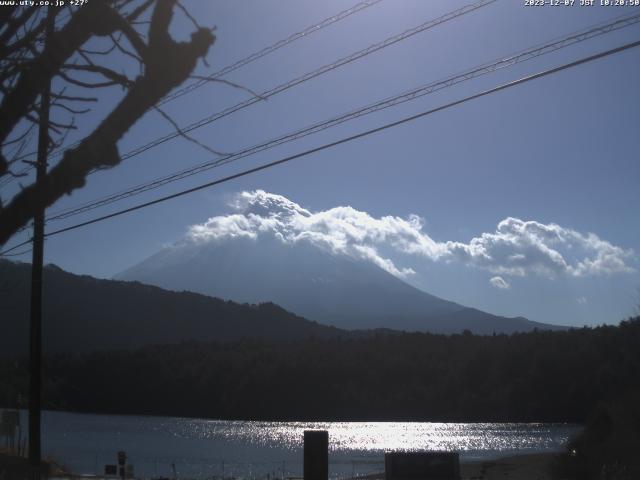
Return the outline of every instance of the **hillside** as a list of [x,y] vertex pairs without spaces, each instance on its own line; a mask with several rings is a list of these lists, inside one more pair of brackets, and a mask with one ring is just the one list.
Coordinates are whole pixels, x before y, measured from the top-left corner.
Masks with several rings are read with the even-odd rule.
[[[44,268],[43,311],[43,348],[45,352],[81,352],[99,349],[134,348],[146,345],[173,344],[189,341],[226,341],[247,338],[295,340],[312,336],[322,338],[337,336],[344,332],[303,319],[271,303],[256,305],[244,305],[190,292],[173,292],[135,282],[104,280],[68,273],[53,265]],[[30,265],[0,260],[0,303],[2,310],[0,317],[0,352],[5,355],[25,354],[28,350]]]

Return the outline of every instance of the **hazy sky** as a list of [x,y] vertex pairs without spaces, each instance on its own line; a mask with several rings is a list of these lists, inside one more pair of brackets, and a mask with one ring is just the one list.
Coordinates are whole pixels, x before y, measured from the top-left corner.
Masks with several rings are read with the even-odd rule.
[[[386,240],[371,244],[381,258],[391,261],[408,282],[438,296],[498,314],[525,316],[533,320],[574,325],[612,323],[632,314],[640,302],[640,224],[638,220],[640,165],[638,154],[640,143],[640,49],[634,49],[444,111],[399,127],[179,199],[48,239],[44,258],[74,272],[109,278],[185,234],[189,227],[231,212],[229,205],[239,192],[261,190],[282,196],[317,215],[348,206],[369,224],[383,228],[386,217],[407,222],[415,237],[452,251],[446,257],[399,249]],[[609,7],[528,7],[520,0],[502,0],[441,25],[298,86],[194,132],[193,136],[220,151],[233,152],[282,134],[606,20],[640,9]],[[225,77],[259,93],[414,26],[472,2],[387,0],[311,35]],[[640,38],[638,24],[453,87],[181,181],[93,212],[48,225],[51,230],[205,182],[416,113],[502,83]],[[217,26],[217,40],[208,57],[209,67],[199,65],[198,74],[210,73],[355,4],[356,1],[261,1],[184,2],[201,24]],[[181,138],[130,159],[115,169],[92,175],[86,187],[48,209],[49,214],[213,158],[211,154]],[[250,97],[247,93],[223,84],[210,84],[163,107],[183,126]],[[122,153],[172,130],[157,113],[147,114],[119,145]],[[122,94],[114,88],[96,112],[81,119],[84,134]],[[194,26],[176,17],[174,34],[185,38]],[[17,235],[8,246],[24,238]],[[5,200],[12,188],[2,191]]]

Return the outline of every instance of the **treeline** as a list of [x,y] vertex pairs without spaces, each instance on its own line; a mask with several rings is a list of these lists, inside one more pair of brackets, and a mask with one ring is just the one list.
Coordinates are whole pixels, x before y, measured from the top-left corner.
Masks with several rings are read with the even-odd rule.
[[[379,334],[364,338],[313,339],[284,342],[248,340],[223,344],[187,343],[125,351],[52,355],[45,357],[45,408],[88,412],[205,417],[223,419],[303,420],[383,420],[584,422],[595,406],[640,388],[640,317],[616,325],[557,332],[537,332],[497,336],[410,334]],[[27,360],[0,361],[0,405],[13,406],[19,393],[27,394]]]

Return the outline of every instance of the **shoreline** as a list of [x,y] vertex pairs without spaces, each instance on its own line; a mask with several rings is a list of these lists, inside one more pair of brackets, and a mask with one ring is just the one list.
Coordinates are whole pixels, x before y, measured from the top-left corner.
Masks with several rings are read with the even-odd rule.
[[[460,480],[552,480],[552,464],[562,452],[548,452],[546,453],[527,453],[511,455],[490,460],[476,460],[460,463]],[[348,480],[385,480],[385,472],[383,472],[353,477]]]
[[[474,460],[467,462],[460,462],[460,480],[553,480],[552,469],[553,463],[563,452],[532,453],[514,454],[489,460]],[[346,480],[385,480],[385,471],[344,478]],[[302,477],[285,477],[289,480]]]
[[[552,480],[552,463],[559,457],[559,452],[554,453],[529,453],[512,455],[490,460],[476,460],[468,462],[460,462],[460,480]],[[0,452],[0,470],[4,470],[7,474],[26,473],[28,468],[26,459],[15,455],[5,449]],[[75,476],[69,472],[66,472],[58,463],[49,458],[43,462],[43,468],[49,471],[53,478],[69,478]],[[385,475],[384,471],[366,475],[356,476],[348,480],[385,480]]]
[[553,463],[561,454],[561,452],[550,452],[548,453],[529,453],[506,456],[493,460],[477,460],[460,464],[461,476],[461,480],[495,480],[499,479],[530,480],[552,480],[552,467]]
[[[358,418],[354,419],[343,417],[328,418],[322,417],[298,417],[281,419],[268,417],[260,418],[220,417],[177,415],[158,413],[145,413],[98,410],[83,410],[43,408],[42,413],[70,414],[88,416],[95,415],[99,416],[120,417],[128,418],[133,417],[140,417],[161,419],[196,420],[201,420],[209,422],[274,423],[385,423],[418,423],[471,425],[490,424],[513,425],[554,425],[574,427],[583,427],[586,422],[572,421],[568,420],[562,421],[557,420],[549,421],[538,419],[529,421],[509,419],[486,419],[464,420],[431,418],[427,419],[400,419],[396,418],[386,419],[366,419]],[[28,407],[12,407],[0,404],[0,412],[4,410],[18,410],[23,414],[28,414]]]

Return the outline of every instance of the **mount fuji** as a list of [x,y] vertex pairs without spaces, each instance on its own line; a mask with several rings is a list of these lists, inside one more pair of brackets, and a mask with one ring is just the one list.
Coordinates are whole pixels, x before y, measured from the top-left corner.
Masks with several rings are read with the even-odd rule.
[[174,244],[161,250],[116,276],[120,280],[138,281],[176,291],[185,290],[244,303],[273,302],[296,314],[317,322],[345,329],[362,329],[385,328],[397,330],[439,333],[459,333],[466,329],[479,334],[504,333],[537,329],[556,329],[560,327],[531,321],[522,317],[510,318],[494,315],[431,295],[410,285],[401,278],[402,272],[384,258],[372,247],[350,241],[353,235],[362,237],[361,233],[348,233],[355,210],[342,206],[343,210],[323,219],[313,218],[314,214],[281,196],[259,191],[242,195],[235,205],[237,213],[209,219],[205,224],[193,226],[185,237]]

